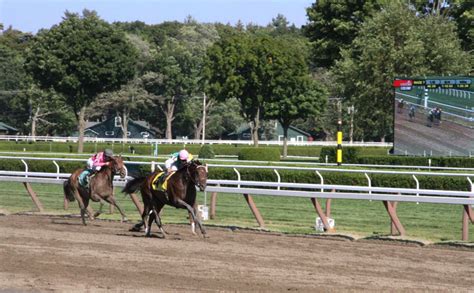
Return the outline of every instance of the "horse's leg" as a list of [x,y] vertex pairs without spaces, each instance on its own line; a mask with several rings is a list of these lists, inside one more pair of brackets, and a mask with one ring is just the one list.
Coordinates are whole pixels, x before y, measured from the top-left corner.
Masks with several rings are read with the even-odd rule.
[[204,237],[206,237],[206,232],[201,222],[197,216],[196,216],[194,208],[181,199],[176,199],[177,203],[188,210],[192,217],[194,222],[197,223],[200,229],[203,236]]
[[[122,217],[121,223],[122,222],[127,222],[128,220],[125,214],[116,201],[114,196],[113,195],[105,198],[104,200],[113,205],[118,209]],[[101,203],[102,205],[102,200]]]
[[87,211],[89,204],[90,197],[86,197],[83,202],[83,209],[81,209],[81,215],[83,222],[84,226],[85,224],[86,226],[85,217],[86,212],[89,216],[90,221],[92,221],[94,220],[94,216],[89,212]]
[[84,203],[82,196],[77,188],[78,187],[76,187],[73,193],[74,196],[78,203],[80,209],[81,217],[82,221],[84,225],[87,225],[85,219],[86,208],[87,208],[85,204]]
[[151,237],[151,229],[153,222],[156,218],[155,212],[154,208],[153,208],[149,210],[148,215],[148,221],[143,221],[146,223],[145,226],[145,233],[146,237]]
[[167,234],[167,233],[163,228],[162,222],[161,220],[160,213],[164,205],[164,204],[160,202],[159,201],[153,209],[154,211],[154,219],[156,224],[160,230],[163,235],[163,238],[165,238],[165,234]]
[[[192,234],[197,235],[196,232],[195,226],[195,222],[190,212],[188,212],[190,224],[191,226]],[[197,206],[196,201],[193,206],[194,211],[196,212],[197,208]]]
[[101,199],[100,202],[99,211],[95,212],[94,217],[96,217],[96,218],[101,214],[102,214],[103,211],[102,211],[104,203],[104,200]]

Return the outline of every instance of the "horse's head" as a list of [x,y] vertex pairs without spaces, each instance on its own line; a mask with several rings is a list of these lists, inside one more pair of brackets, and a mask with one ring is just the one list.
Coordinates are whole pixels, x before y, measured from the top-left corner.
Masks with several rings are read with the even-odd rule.
[[206,165],[202,165],[199,161],[195,160],[194,160],[189,163],[189,173],[195,185],[202,191],[204,191],[206,187],[207,183],[207,175],[208,171],[207,164]]
[[110,166],[113,172],[113,174],[117,175],[121,175],[119,176],[124,179],[127,174],[126,168],[124,164],[123,159],[121,156],[116,156],[111,159],[111,164]]

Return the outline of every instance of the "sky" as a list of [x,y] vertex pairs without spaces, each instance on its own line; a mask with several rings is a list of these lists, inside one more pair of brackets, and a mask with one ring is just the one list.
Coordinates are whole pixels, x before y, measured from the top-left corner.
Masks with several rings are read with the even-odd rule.
[[80,12],[85,8],[97,11],[100,17],[109,22],[120,21],[142,21],[148,24],[157,24],[166,21],[182,21],[190,15],[199,22],[217,22],[234,24],[240,19],[244,24],[251,23],[262,25],[266,25],[279,14],[284,15],[290,23],[299,27],[307,22],[306,9],[316,0],[188,0],[35,0],[0,0],[0,23],[4,23],[4,28],[12,27],[21,31],[35,33],[42,28],[49,28],[61,21],[65,11]]

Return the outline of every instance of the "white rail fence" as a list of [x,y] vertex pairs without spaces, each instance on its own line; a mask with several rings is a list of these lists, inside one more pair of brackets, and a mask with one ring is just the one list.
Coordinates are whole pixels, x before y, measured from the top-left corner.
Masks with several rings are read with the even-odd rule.
[[[84,142],[97,143],[126,143],[149,144],[226,144],[230,145],[234,144],[245,145],[253,145],[253,140],[213,140],[191,139],[159,139],[137,138],[129,138],[125,139],[121,138],[106,138],[84,137]],[[0,135],[0,141],[25,141],[62,142],[71,142],[75,143],[78,141],[78,137],[64,137],[42,136],[34,136],[6,135]],[[336,146],[336,141],[297,141],[289,140],[287,145],[310,146],[308,145],[317,146]],[[393,143],[373,142],[354,142],[346,145],[355,146],[366,146],[391,147]],[[265,145],[283,145],[283,140],[275,140],[269,141],[261,140],[258,144]]]
[[[263,228],[265,223],[252,199],[252,195],[278,196],[310,198],[327,232],[331,230],[328,220],[330,216],[330,199],[339,199],[368,200],[382,201],[391,219],[392,225],[392,234],[405,235],[405,230],[396,213],[396,202],[434,203],[441,204],[454,204],[463,206],[463,229],[462,240],[468,240],[468,228],[469,220],[474,223],[474,214],[471,207],[474,203],[474,186],[471,179],[474,175],[472,172],[460,173],[417,171],[360,170],[348,169],[275,166],[227,165],[209,164],[209,167],[232,168],[236,174],[237,180],[221,180],[209,179],[206,192],[211,192],[211,218],[215,216],[215,209],[217,193],[243,194],[259,225]],[[39,202],[32,189],[30,183],[62,184],[71,174],[65,173],[60,173],[60,169],[56,161],[85,161],[81,159],[42,158],[26,157],[22,158],[14,157],[8,157],[12,159],[22,160],[26,171],[0,171],[0,181],[23,182],[33,200],[40,210]],[[437,190],[423,189],[419,187],[417,176],[441,176],[464,177],[469,183],[472,191]],[[417,188],[373,187],[371,181],[370,174],[411,175],[417,184]],[[324,184],[323,172],[359,173],[364,174],[367,179],[367,186],[360,186]],[[280,170],[303,170],[315,172],[320,179],[320,183],[309,184],[281,182]],[[277,182],[268,182],[241,180],[239,169],[270,169],[276,173]],[[27,160],[49,160],[56,165],[57,172],[32,172],[28,170]],[[146,164],[153,168],[158,165],[153,162],[125,162],[129,164]],[[127,181],[116,177],[114,181],[115,186],[124,186]],[[317,201],[322,198],[327,199],[325,212]]]

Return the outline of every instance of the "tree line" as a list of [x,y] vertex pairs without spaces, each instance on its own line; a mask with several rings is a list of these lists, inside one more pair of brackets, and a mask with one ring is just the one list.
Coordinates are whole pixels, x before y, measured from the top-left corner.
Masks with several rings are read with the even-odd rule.
[[[2,121],[20,128],[23,133],[34,135],[68,135],[76,128],[80,136],[80,152],[86,121],[99,119],[104,116],[119,115],[125,134],[128,119],[147,120],[161,137],[189,136],[200,140],[204,124],[207,139],[217,139],[236,130],[244,121],[250,126],[254,143],[258,145],[258,131],[271,131],[271,121],[280,121],[286,138],[290,125],[296,126],[318,137],[333,138],[337,119],[347,120],[353,114],[353,135],[355,140],[390,140],[393,134],[391,82],[395,76],[462,75],[472,73],[472,49],[474,4],[470,1],[417,1],[351,0],[339,1],[317,0],[307,10],[308,23],[299,28],[289,24],[284,15],[278,15],[266,26],[239,23],[235,25],[216,23],[199,23],[190,16],[182,22],[165,22],[153,26],[139,21],[107,23],[94,11],[84,10],[81,14],[66,12],[61,22],[34,35],[2,26],[0,38],[0,116]],[[203,122],[203,108],[207,113]],[[348,106],[353,111],[344,111]]]

